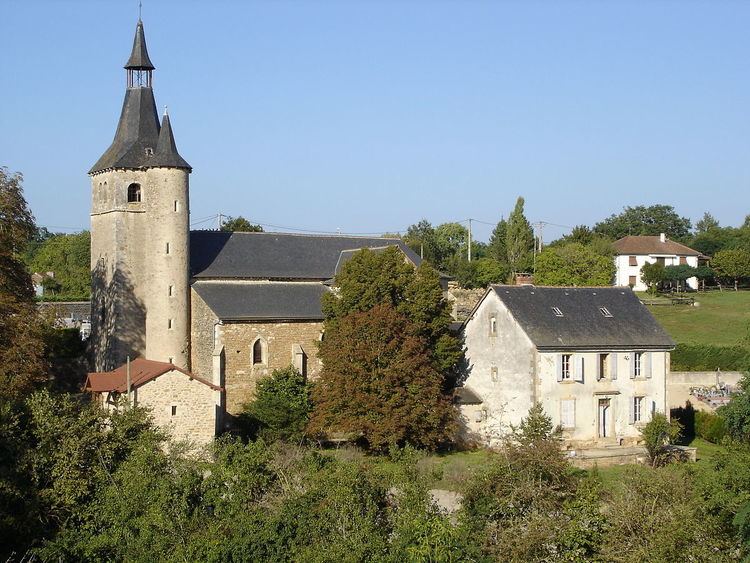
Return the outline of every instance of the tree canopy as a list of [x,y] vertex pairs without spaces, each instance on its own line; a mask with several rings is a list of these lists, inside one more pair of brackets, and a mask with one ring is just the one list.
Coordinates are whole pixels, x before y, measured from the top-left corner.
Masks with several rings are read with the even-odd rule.
[[425,262],[415,269],[396,246],[379,251],[365,249],[358,252],[345,264],[335,279],[336,291],[323,297],[325,338],[319,346],[323,370],[313,389],[313,411],[307,431],[314,433],[346,432],[361,435],[372,449],[381,449],[391,444],[409,444],[432,448],[443,442],[452,430],[454,412],[449,397],[456,368],[462,356],[461,343],[449,332],[451,317],[448,303],[444,301],[438,273]]
[[253,224],[245,218],[241,216],[233,217],[229,215],[221,225],[221,230],[229,232],[263,232],[264,230],[261,225]]
[[91,240],[89,230],[76,234],[56,234],[46,237],[43,242],[33,245],[33,249],[27,252],[26,257],[28,268],[33,272],[45,273],[54,272],[53,284],[48,284],[44,289],[51,288],[50,293],[55,293],[60,296],[72,299],[88,299],[91,285],[90,256]]
[[619,214],[614,214],[594,226],[593,230],[614,240],[630,235],[658,235],[664,232],[670,239],[683,240],[689,236],[691,228],[691,222],[689,218],[679,216],[671,205],[658,205],[646,206],[640,205],[633,207],[627,207]]
[[573,242],[559,246],[548,246],[536,257],[535,282],[542,285],[564,286],[568,285],[577,286],[602,286],[611,285],[614,278],[616,268],[612,256],[598,254],[589,247],[577,242]]
[[519,196],[517,200],[514,208],[508,218],[506,232],[506,241],[507,257],[510,270],[514,273],[526,271],[531,271],[533,264],[534,237],[533,230],[530,225],[524,214],[524,198]]

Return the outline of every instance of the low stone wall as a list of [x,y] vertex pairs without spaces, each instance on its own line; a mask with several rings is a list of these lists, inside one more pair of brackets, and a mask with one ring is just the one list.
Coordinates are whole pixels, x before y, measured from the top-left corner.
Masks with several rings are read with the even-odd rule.
[[676,408],[685,406],[686,401],[690,401],[694,408],[698,410],[712,410],[709,406],[698,400],[690,394],[690,387],[709,387],[717,385],[717,381],[732,386],[736,386],[739,382],[743,374],[741,372],[727,371],[685,372],[673,372],[668,373],[667,380],[667,398],[669,409]]

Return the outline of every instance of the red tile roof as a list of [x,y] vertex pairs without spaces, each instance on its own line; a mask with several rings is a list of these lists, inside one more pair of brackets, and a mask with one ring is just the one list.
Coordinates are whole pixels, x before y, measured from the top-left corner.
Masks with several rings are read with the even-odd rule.
[[[142,358],[138,358],[130,362],[130,370],[131,388],[136,388],[170,371],[176,371],[184,374],[190,378],[210,387],[215,390],[223,390],[206,380],[195,375],[170,363],[153,361]],[[104,392],[117,391],[122,393],[127,391],[127,363],[109,372],[97,372],[89,373],[84,387],[84,391],[97,392]]]
[[664,255],[691,256],[700,256],[701,253],[682,244],[667,239],[663,243],[659,236],[626,236],[614,242],[613,245],[617,255],[647,255],[651,254]]

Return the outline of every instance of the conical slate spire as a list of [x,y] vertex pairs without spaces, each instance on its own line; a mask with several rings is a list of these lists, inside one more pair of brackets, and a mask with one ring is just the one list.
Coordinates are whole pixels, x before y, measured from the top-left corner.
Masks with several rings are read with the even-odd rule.
[[191,168],[189,164],[180,156],[177,150],[169,117],[165,110],[162,122],[157,145],[156,150],[148,165],[156,167]]
[[113,142],[88,173],[93,174],[109,169],[123,168],[128,169],[142,169],[152,167],[171,167],[191,169],[190,165],[181,157],[177,151],[169,119],[165,114],[163,130],[160,126],[150,78],[153,67],[147,54],[142,23],[139,19],[136,31],[133,52],[126,67],[129,75],[142,72],[149,76],[145,84],[134,87],[134,82],[129,79],[121,114]]
[[136,29],[132,52],[124,68],[131,70],[153,70],[155,69],[149,57],[147,50],[144,31],[142,22],[139,17]]

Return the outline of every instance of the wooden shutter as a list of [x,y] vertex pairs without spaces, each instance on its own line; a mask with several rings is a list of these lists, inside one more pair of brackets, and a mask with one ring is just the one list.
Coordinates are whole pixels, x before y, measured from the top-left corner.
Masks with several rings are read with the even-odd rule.
[[575,364],[575,368],[574,377],[575,381],[583,382],[584,378],[584,355],[578,355],[573,356]]
[[610,376],[612,380],[617,380],[617,367],[618,357],[617,353],[611,353],[609,359]]
[[562,377],[562,356],[561,354],[557,354],[555,360],[555,362],[556,378],[558,382],[561,382],[563,378]]
[[596,364],[595,368],[596,374],[596,379],[597,381],[601,380],[603,376],[601,366],[602,368],[602,359],[604,355],[600,353],[596,355]]
[[630,397],[629,400],[629,424],[634,424],[634,415],[635,417],[634,408],[634,404],[635,400],[634,397]]
[[629,370],[630,378],[633,379],[635,378],[636,352],[631,352],[630,355]]
[[642,364],[641,368],[642,374],[644,374],[647,379],[652,377],[652,352],[644,352],[642,355],[641,364]]

